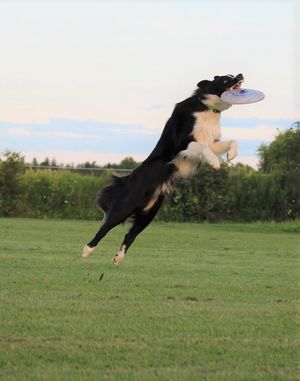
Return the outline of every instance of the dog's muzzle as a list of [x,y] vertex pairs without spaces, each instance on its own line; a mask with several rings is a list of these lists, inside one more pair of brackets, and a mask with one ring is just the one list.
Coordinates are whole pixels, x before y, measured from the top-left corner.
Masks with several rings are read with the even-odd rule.
[[227,89],[229,90],[233,90],[242,88],[241,87],[241,85],[244,81],[244,77],[241,73],[239,74],[232,80],[236,83],[234,84]]

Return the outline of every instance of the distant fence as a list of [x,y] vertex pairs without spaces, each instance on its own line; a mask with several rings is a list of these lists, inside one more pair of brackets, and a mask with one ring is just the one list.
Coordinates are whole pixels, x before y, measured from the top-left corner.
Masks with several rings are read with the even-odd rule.
[[[36,165],[26,164],[26,168],[36,170],[40,169],[43,170],[51,170],[49,171],[62,170],[69,171],[77,173],[82,173],[91,174],[95,175],[107,172],[113,174],[127,174],[131,173],[134,169],[114,168],[109,168],[87,167],[78,167],[58,166],[54,166]],[[265,177],[271,176],[271,174],[267,173],[261,173],[260,176]],[[238,173],[230,173],[232,174],[230,175],[234,177],[239,175]]]
[[72,172],[77,173],[84,173],[88,174],[99,175],[103,173],[108,172],[112,174],[124,174],[132,172],[133,169],[115,168],[107,168],[87,167],[55,166],[37,165],[33,165],[27,164],[26,168],[34,170],[51,170],[49,171],[63,170]]

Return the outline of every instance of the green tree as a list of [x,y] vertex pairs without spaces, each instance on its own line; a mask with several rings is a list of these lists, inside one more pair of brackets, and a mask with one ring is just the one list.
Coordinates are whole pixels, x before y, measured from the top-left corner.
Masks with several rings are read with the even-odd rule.
[[50,166],[54,167],[58,167],[58,165],[55,158],[54,157],[51,161]]
[[120,163],[118,167],[122,169],[133,169],[139,164],[131,157],[125,157]]
[[95,161],[89,162],[91,161],[87,161],[85,162],[77,165],[77,168],[100,168],[96,163]]
[[36,158],[33,158],[32,163],[33,166],[38,166],[39,165],[38,162]]
[[48,157],[46,157],[40,164],[40,166],[49,166],[50,165],[50,161]]
[[282,201],[280,202],[282,212],[275,217],[278,219],[290,219],[299,218],[300,212],[300,122],[298,121],[287,131],[279,134],[269,146],[262,145],[259,150],[260,156],[260,169],[264,174],[268,174],[271,176],[276,176],[278,189],[277,192],[281,194]]
[[260,170],[264,173],[271,173],[275,171],[283,173],[288,173],[295,172],[300,170],[300,122],[296,122],[290,129],[284,132],[280,133],[270,145],[261,145],[259,149],[260,161]]
[[25,168],[24,157],[19,153],[7,152],[3,155],[5,159],[0,161],[0,215],[4,216],[8,216],[17,215],[18,208],[20,199],[22,194],[22,190],[20,182],[20,176],[25,172]]

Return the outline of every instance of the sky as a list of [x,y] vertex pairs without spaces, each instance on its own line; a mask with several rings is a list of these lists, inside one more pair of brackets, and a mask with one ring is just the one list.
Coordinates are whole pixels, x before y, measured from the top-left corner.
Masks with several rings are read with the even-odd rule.
[[201,79],[212,79],[216,75],[244,73],[244,87],[262,90],[266,96],[264,101],[254,104],[234,106],[221,114],[222,139],[236,139],[239,144],[239,157],[234,161],[256,166],[258,162],[257,149],[262,144],[269,144],[279,132],[291,127],[300,117],[299,84],[300,48],[299,18],[300,4],[295,0],[226,0],[143,0],[53,1],[0,0],[0,36],[1,66],[0,77],[0,154],[7,150],[21,152],[29,163],[35,157],[40,161],[47,157],[54,158],[61,163],[79,163],[95,161],[99,164],[120,161],[128,155],[139,161],[144,159],[154,147],[176,103],[190,96]]

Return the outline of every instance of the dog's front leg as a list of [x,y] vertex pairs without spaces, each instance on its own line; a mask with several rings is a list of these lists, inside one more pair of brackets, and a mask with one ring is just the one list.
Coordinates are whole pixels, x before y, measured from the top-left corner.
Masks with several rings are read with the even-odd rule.
[[209,144],[209,148],[210,148],[212,152],[219,156],[224,154],[227,153],[227,160],[230,161],[234,159],[238,154],[238,150],[237,143],[234,139],[229,141],[216,141]]
[[212,167],[216,169],[220,169],[220,162],[218,156],[206,145],[200,144],[194,141],[189,143],[186,149],[180,152],[180,156],[189,160],[193,162],[199,163],[202,161],[209,163]]

